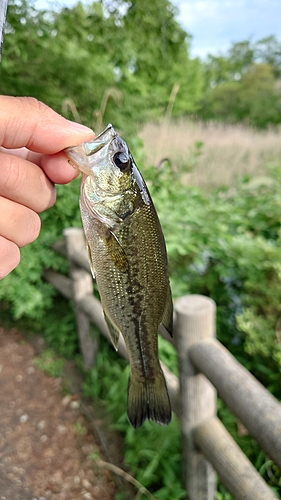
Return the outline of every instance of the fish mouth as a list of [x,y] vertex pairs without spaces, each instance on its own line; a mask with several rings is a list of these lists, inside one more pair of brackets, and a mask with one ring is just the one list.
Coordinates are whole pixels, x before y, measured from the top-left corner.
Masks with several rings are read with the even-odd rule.
[[103,131],[102,131],[92,140],[81,144],[77,146],[69,147],[64,150],[69,159],[70,164],[87,175],[91,175],[91,168],[89,163],[90,157],[110,144],[110,143],[117,135],[112,125],[108,124]]
[[91,141],[86,142],[82,144],[84,146],[84,150],[87,157],[92,155],[101,149],[106,145],[117,135],[112,125],[108,124],[105,129],[101,132]]

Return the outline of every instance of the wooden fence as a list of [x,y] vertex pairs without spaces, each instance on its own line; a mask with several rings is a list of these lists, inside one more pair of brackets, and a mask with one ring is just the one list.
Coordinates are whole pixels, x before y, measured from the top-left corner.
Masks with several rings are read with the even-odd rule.
[[[188,492],[188,500],[214,500],[216,488],[216,472],[234,500],[273,500],[277,498],[241,450],[216,416],[216,391],[236,417],[241,421],[269,457],[281,468],[281,404],[215,339],[215,315],[216,307],[214,301],[207,297],[198,295],[189,295],[175,301],[174,340],[160,331],[164,337],[175,345],[178,353],[179,379],[162,363],[162,367],[166,378],[173,410],[180,420],[182,435],[183,465],[184,486]],[[98,347],[94,338],[89,335],[90,322],[94,323],[105,336],[110,341],[100,302],[92,295],[92,282],[82,229],[70,228],[64,231],[64,240],[55,244],[55,249],[68,257],[70,264],[70,279],[51,270],[46,271],[45,276],[63,295],[74,301],[80,344],[85,366],[91,368]],[[124,341],[121,337],[117,348],[120,355],[128,359]]]

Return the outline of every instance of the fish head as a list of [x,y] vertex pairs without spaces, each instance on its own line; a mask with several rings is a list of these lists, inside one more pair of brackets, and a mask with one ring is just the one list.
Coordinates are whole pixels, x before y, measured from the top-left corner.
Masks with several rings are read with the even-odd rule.
[[85,206],[97,215],[99,219],[112,226],[115,222],[123,220],[133,211],[136,206],[136,199],[139,195],[141,191],[146,192],[144,188],[145,184],[135,164],[132,156],[125,141],[117,134],[110,123],[95,139],[77,146],[68,148],[65,151],[72,165],[79,169],[83,174],[81,188],[81,193],[80,204]]
[[125,141],[118,136],[110,123],[95,139],[77,146],[67,148],[65,151],[72,165],[79,169],[84,174],[83,177],[90,177],[88,182],[97,195],[104,196],[120,195],[131,187],[131,179],[133,159]]

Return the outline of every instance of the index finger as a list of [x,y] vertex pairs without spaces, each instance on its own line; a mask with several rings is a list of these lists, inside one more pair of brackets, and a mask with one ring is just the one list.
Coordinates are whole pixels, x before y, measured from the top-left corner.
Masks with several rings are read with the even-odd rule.
[[39,166],[45,173],[50,180],[54,183],[63,184],[67,183],[78,177],[79,171],[70,164],[68,159],[63,151],[52,155],[44,155],[28,150],[27,148],[11,149],[0,147],[0,154],[2,152],[6,154],[13,155],[19,157]]
[[7,148],[20,148],[25,147],[34,152],[45,154],[53,154],[58,152],[67,147],[79,144],[84,141],[90,140],[95,135],[93,131],[87,127],[67,120],[50,108],[41,102],[33,98],[27,97],[22,97],[0,96],[0,146]]

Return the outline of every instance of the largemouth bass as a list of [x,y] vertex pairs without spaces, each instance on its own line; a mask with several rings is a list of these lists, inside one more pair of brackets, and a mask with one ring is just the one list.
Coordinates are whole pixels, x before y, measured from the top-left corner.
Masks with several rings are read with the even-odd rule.
[[92,272],[97,284],[105,317],[112,342],[116,349],[120,333],[123,335],[129,356],[131,371],[128,389],[128,418],[134,428],[139,427],[147,419],[163,424],[168,424],[171,419],[171,408],[165,380],[158,358],[158,328],[161,323],[172,336],[173,309],[169,282],[166,249],[163,235],[156,211],[146,185],[125,142],[117,134],[110,123],[94,140],[65,150],[71,163],[83,172],[81,184],[80,207],[82,220],[86,237],[88,253]]

